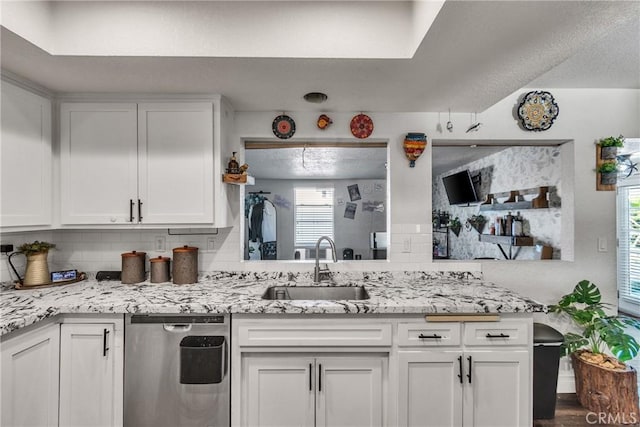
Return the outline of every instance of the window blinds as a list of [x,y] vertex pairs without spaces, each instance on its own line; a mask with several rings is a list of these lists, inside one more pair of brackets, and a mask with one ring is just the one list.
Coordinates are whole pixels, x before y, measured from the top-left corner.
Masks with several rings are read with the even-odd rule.
[[618,276],[619,310],[633,314],[640,315],[640,184],[636,183],[632,185],[620,186],[617,190],[617,226],[618,248]]
[[326,236],[334,239],[334,189],[325,187],[321,188],[309,187],[295,187],[295,247],[311,247],[315,245],[319,237]]

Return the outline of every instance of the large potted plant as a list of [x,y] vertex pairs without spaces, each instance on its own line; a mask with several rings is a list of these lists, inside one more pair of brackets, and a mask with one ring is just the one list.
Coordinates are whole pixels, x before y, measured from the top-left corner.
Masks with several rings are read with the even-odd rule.
[[624,136],[620,135],[617,137],[612,136],[600,139],[597,144],[599,145],[601,150],[600,154],[600,158],[604,160],[611,160],[616,158],[618,149],[619,148],[624,146]]
[[629,328],[640,329],[640,321],[632,318],[608,314],[604,311],[609,305],[602,302],[599,287],[587,280],[582,280],[575,287],[572,292],[563,296],[556,305],[551,305],[548,310],[570,317],[579,329],[580,333],[570,332],[565,334],[565,340],[563,345],[564,353],[571,356],[575,378],[576,394],[581,405],[589,410],[604,415],[609,420],[624,424],[640,422],[640,414],[638,408],[638,391],[637,374],[634,368],[624,363],[637,355],[640,350],[640,344],[627,332]]

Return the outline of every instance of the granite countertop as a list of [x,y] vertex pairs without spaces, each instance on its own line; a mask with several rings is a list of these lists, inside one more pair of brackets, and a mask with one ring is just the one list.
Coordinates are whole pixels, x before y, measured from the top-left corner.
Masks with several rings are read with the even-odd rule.
[[58,314],[83,313],[235,313],[276,314],[403,314],[441,313],[510,313],[547,311],[544,305],[509,290],[481,280],[479,273],[463,272],[417,272],[335,273],[322,285],[365,285],[370,296],[368,300],[352,301],[262,300],[261,296],[267,287],[277,285],[313,285],[312,275],[308,273],[258,272],[215,272],[202,274],[197,284],[184,285],[143,283],[128,285],[113,281],[98,282],[93,278],[74,284],[26,290],[14,290],[12,284],[5,283],[0,292],[0,336]]

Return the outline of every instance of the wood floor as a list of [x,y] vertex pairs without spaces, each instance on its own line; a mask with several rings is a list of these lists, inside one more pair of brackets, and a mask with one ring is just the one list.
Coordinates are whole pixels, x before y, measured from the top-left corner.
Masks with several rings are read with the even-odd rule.
[[[597,415],[590,414],[588,410],[581,407],[574,393],[570,394],[559,394],[556,406],[555,418],[548,420],[534,420],[533,427],[586,427],[594,425],[622,426],[622,424],[608,424],[598,423]],[[632,426],[639,426],[640,424],[626,424],[626,427]]]

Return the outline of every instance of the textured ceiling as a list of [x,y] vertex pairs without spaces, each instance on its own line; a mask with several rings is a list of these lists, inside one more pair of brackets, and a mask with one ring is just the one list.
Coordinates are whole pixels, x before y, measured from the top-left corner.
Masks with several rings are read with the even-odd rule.
[[[411,59],[178,57],[174,56],[62,56],[50,54],[3,27],[0,59],[4,69],[56,92],[165,93],[220,93],[227,97],[237,111],[437,111],[480,112],[522,87],[560,88],[565,87],[640,87],[640,37],[637,23],[640,18],[640,1],[511,1],[447,1]],[[302,101],[303,93],[317,90],[327,93],[330,99],[320,106]],[[288,9],[301,2],[260,2],[282,8],[282,18],[286,19]],[[165,23],[167,33],[176,30],[168,19]],[[126,43],[137,44],[136,38],[129,38]],[[326,7],[332,7],[332,2],[325,2]],[[90,35],[78,34],[79,39]]]

